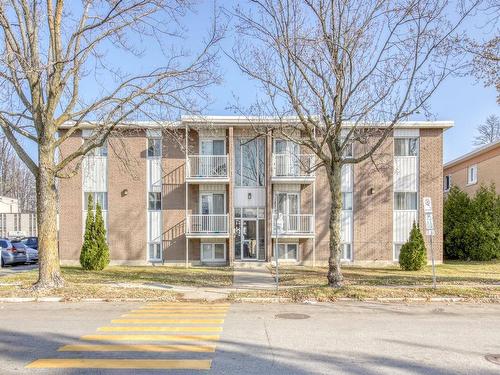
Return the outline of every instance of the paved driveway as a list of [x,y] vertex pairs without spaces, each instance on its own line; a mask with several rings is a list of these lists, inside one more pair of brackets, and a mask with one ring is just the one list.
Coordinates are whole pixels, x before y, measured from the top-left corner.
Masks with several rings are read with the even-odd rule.
[[204,373],[215,374],[425,374],[451,375],[456,374],[500,374],[500,367],[483,359],[485,354],[500,353],[500,305],[430,304],[409,306],[360,303],[346,303],[318,305],[234,304],[229,307],[222,305],[209,307],[195,303],[185,305],[130,303],[34,303],[0,304],[0,314],[3,323],[0,329],[0,366],[2,374],[136,374],[153,373],[192,374]]

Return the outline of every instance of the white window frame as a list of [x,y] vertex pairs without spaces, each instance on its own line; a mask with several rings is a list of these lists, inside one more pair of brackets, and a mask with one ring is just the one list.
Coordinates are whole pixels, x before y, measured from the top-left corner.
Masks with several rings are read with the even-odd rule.
[[403,243],[393,243],[393,261],[398,262],[399,262],[399,253],[397,257],[396,254],[396,247],[399,246],[400,246],[399,252],[401,251],[401,247],[405,244]]
[[[198,208],[198,212],[201,216],[202,212],[202,196],[205,195],[211,195],[212,197],[212,204],[211,211],[213,211],[213,195],[216,194],[220,195],[221,194],[225,197],[223,198],[224,206],[224,213],[222,214],[227,214],[227,201],[226,192],[224,191],[200,191],[199,194]],[[208,214],[209,215],[215,215],[213,212]]]
[[[470,165],[467,169],[467,185],[472,185],[477,184],[478,180],[478,169],[477,164],[473,164],[475,165]],[[471,175],[472,172],[472,177]]]
[[227,150],[226,139],[225,137],[204,137],[199,139],[199,155],[205,155],[203,154],[202,153],[202,143],[205,142],[212,142],[212,156],[214,155],[213,152],[213,141],[223,141],[224,143],[224,148],[223,146],[224,152],[222,155],[218,155],[218,156],[222,156],[227,154]]
[[[395,136],[393,140],[393,155],[396,157],[419,157],[420,151],[420,137],[418,136]],[[396,140],[401,140],[410,142],[412,140],[416,140],[416,155],[397,155],[396,152]],[[410,150],[409,144],[408,146],[408,150]]]
[[[226,250],[227,250],[225,242],[204,242],[200,244],[200,258],[202,262],[225,262],[226,260]],[[224,249],[223,255],[224,253],[224,255],[222,259],[216,259],[215,256],[215,246],[217,245],[223,245]],[[204,246],[210,246],[211,248],[211,258],[207,259],[208,258],[204,258],[204,254],[203,249]]]
[[[148,198],[147,207],[148,211],[162,211],[162,192],[151,191],[147,193]],[[154,194],[155,196],[159,196],[160,209],[154,208],[150,208],[150,194]],[[153,201],[158,202],[157,198]]]
[[[283,215],[291,215],[290,212],[290,202],[288,196],[293,195],[297,196],[297,215],[301,215],[301,196],[300,192],[291,192],[281,191],[277,191],[275,192],[274,193],[274,204],[273,204],[275,212],[277,213],[278,206],[278,201],[277,199],[279,194],[285,194],[286,196],[286,211]],[[294,215],[296,214],[291,214]]]
[[[163,254],[162,243],[159,241],[150,241],[149,243],[148,241],[147,258],[148,262],[155,262],[162,261],[163,259]],[[150,247],[152,246],[157,246],[159,247],[160,257],[150,257]],[[155,250],[155,256],[156,254],[156,248]]]
[[[341,255],[341,261],[347,261],[352,262],[353,258],[353,247],[351,242],[347,242],[345,243],[341,243],[342,248]],[[345,252],[345,247],[348,245],[350,248],[350,257],[348,258],[347,259],[344,255],[346,251]]]
[[[235,187],[250,188],[264,188],[266,185],[266,163],[268,162],[265,154],[266,146],[266,140],[261,137],[254,138],[248,137],[236,137],[234,144],[234,155],[232,155],[234,162],[233,175],[234,185]],[[263,178],[262,185],[243,185],[243,156],[241,151],[242,143],[246,143],[253,140],[258,141],[262,140],[263,145],[264,157],[264,163]],[[237,152],[236,148],[239,148],[240,155],[239,168],[240,172],[240,176],[239,181],[237,181],[236,170],[236,156]],[[261,175],[260,174],[260,167],[257,159],[257,167],[256,165],[257,172],[257,176]]]
[[[298,261],[299,257],[299,242],[279,242],[278,240],[278,245],[273,246],[273,252],[276,251],[276,247],[278,247],[278,257],[279,255],[279,246],[283,245],[284,247],[285,245],[285,256],[287,257],[280,257],[279,260],[282,261],[289,261],[294,262]],[[288,258],[288,246],[290,245],[295,245],[296,247],[296,258]],[[276,254],[273,254],[275,258],[276,258]]]
[[[147,140],[147,148],[146,152],[147,154],[147,158],[150,159],[161,158],[162,156],[162,150],[163,146],[162,142],[162,138],[158,137],[148,137]],[[155,142],[159,142],[160,144],[159,151],[159,155],[149,155],[150,146],[150,142],[153,142],[153,154],[155,149],[154,144]]]
[[[393,210],[396,211],[418,211],[419,205],[419,196],[418,192],[414,191],[394,191],[393,194]],[[404,195],[411,194],[415,194],[415,199],[414,203],[416,203],[416,204],[415,208],[407,208],[399,209],[401,208],[396,208],[396,202],[397,202],[396,198],[396,194],[406,194]],[[406,203],[406,199],[405,197],[405,201]]]

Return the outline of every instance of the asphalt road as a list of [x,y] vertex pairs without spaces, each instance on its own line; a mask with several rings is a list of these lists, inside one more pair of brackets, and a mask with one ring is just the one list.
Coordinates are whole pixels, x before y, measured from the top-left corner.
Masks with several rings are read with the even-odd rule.
[[[7,374],[205,374],[436,374],[440,375],[471,374],[500,374],[500,366],[484,360],[485,354],[500,354],[500,305],[428,304],[412,306],[359,303],[341,303],[325,305],[285,305],[236,304],[208,308],[197,304],[180,307],[168,305],[156,306],[139,303],[0,303],[0,374]],[[156,366],[163,369],[97,369],[106,365],[130,367],[147,367]],[[303,319],[292,319],[300,316],[276,317],[279,314],[304,314]],[[91,367],[87,369],[59,368],[74,365]],[[185,370],[164,369],[178,366],[190,368]],[[140,319],[152,319],[156,321],[146,324]],[[162,338],[170,341],[160,341],[158,335],[169,335]],[[192,368],[209,368],[209,370],[196,370]],[[70,351],[57,351],[63,347]]]

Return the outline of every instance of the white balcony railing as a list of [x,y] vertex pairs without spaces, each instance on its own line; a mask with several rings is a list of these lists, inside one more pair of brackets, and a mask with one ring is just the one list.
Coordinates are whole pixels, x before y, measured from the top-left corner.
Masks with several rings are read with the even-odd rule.
[[272,177],[279,177],[290,178],[299,177],[313,177],[315,173],[310,171],[314,166],[314,155],[285,153],[283,154],[272,154]]
[[229,226],[228,227],[229,218],[229,214],[195,214],[187,216],[187,229],[189,234],[227,234]]
[[188,157],[187,173],[187,177],[196,178],[228,178],[228,155],[192,155]]
[[[310,235],[314,234],[314,215],[310,214],[283,214],[283,233],[279,234],[303,234]],[[276,235],[275,230],[275,224],[278,217],[278,214],[273,214],[273,235]]]

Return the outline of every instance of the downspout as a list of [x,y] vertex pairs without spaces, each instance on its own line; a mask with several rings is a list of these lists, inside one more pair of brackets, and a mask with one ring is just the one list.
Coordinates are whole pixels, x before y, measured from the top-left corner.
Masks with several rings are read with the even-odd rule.
[[185,230],[185,268],[189,268],[189,240],[187,236],[189,224],[188,219],[188,190],[189,186],[188,183],[187,178],[189,174],[188,155],[188,126],[186,122],[185,129],[185,223],[186,227]]

